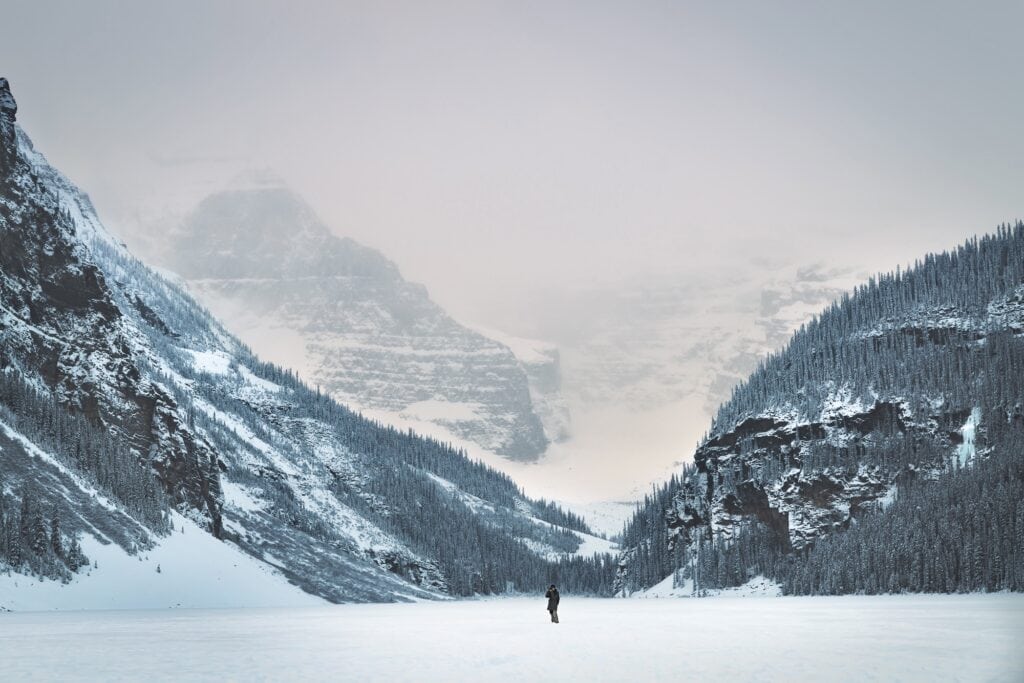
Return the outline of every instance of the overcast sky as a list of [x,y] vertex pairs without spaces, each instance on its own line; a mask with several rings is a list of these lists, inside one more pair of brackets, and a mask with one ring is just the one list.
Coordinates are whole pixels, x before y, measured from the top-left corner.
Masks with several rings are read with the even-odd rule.
[[855,2],[620,2],[154,2],[6,1],[3,8],[0,74],[10,77],[23,124],[45,154],[92,195],[101,213],[115,228],[244,168],[273,168],[339,232],[382,250],[455,311],[476,309],[490,295],[584,278],[735,264],[753,255],[887,267],[1024,215],[1024,2]]

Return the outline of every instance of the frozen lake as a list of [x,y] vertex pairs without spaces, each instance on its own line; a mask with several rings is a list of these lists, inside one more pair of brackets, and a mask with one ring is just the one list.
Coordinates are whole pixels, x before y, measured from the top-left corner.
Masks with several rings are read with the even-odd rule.
[[306,608],[36,613],[0,613],[0,666],[4,681],[37,680],[159,681],[164,680],[495,681],[660,681],[664,680],[757,681],[1024,681],[1024,595],[996,595],[806,598],[753,598],[612,600],[563,598],[560,625],[549,624],[544,599],[503,599],[439,603],[331,606]]

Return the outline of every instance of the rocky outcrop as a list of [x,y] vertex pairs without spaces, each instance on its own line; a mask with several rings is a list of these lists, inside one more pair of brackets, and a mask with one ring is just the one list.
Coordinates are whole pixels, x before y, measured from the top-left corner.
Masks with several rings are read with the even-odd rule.
[[775,532],[776,538],[787,550],[800,549],[824,535],[849,525],[859,514],[884,507],[900,476],[943,471],[948,463],[928,456],[924,461],[896,456],[881,458],[877,452],[911,442],[931,446],[920,450],[925,453],[950,453],[962,439],[959,431],[968,416],[962,411],[938,412],[917,418],[903,402],[879,400],[869,405],[849,400],[849,395],[840,391],[819,420],[809,421],[773,414],[747,418],[728,431],[707,439],[694,454],[695,474],[684,483],[665,512],[672,543],[691,544],[700,532],[721,540],[732,539],[743,525],[756,520]]
[[16,121],[17,108],[17,104],[10,90],[9,84],[6,78],[0,78],[0,117],[12,123]]
[[545,435],[550,441],[561,442],[568,439],[572,433],[572,418],[568,402],[563,390],[563,379],[561,353],[557,346],[541,341],[514,336],[485,329],[482,334],[508,347],[515,356],[527,378],[533,410],[542,423]]

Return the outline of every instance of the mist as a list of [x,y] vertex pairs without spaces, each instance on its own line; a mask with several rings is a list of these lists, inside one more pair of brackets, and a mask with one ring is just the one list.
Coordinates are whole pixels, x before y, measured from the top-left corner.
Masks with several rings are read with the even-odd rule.
[[[132,244],[180,217],[206,195],[230,185],[241,174],[265,168],[302,196],[334,232],[380,250],[461,322],[554,343],[562,349],[564,378],[580,425],[611,425],[610,405],[620,420],[611,434],[577,434],[592,455],[608,444],[600,481],[551,492],[578,499],[626,495],[686,457],[720,400],[756,361],[832,296],[877,270],[887,270],[1020,217],[1024,169],[1024,55],[1017,31],[1024,21],[1021,3],[866,3],[820,6],[803,3],[388,3],[270,3],[186,2],[149,5],[111,2],[18,2],[6,8],[0,61],[31,121],[26,128],[51,161],[87,190],[109,226]],[[625,439],[644,473],[616,490]],[[753,329],[711,367],[709,344]],[[764,293],[782,291],[791,309],[781,318],[763,305]],[[827,274],[812,297],[799,273],[810,264]],[[595,390],[592,380],[600,368],[626,368]],[[655,431],[650,416],[679,415]],[[653,372],[643,368],[657,362],[686,370]]]

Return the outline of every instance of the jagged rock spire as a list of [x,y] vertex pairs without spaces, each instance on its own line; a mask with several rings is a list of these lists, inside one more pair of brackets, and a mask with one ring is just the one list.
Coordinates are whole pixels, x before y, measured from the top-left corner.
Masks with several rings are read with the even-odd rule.
[[6,78],[0,77],[0,116],[7,119],[12,122],[16,120],[17,104],[10,90],[9,83]]

